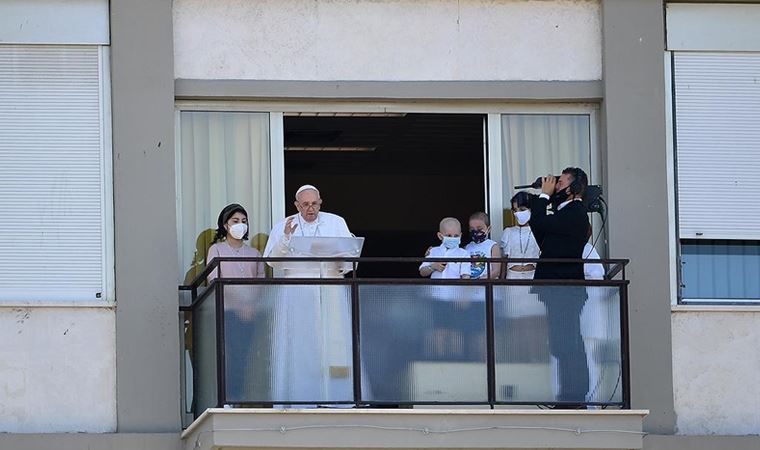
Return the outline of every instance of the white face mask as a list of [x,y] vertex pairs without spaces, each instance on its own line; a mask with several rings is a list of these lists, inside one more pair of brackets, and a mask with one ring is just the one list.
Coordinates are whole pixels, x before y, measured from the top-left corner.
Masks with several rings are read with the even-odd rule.
[[518,211],[514,212],[515,217],[519,225],[523,225],[527,224],[530,220],[531,215],[531,211],[529,210],[525,210],[523,211]]
[[243,223],[238,223],[229,227],[229,232],[228,230],[229,235],[235,239],[241,240],[244,237],[248,229],[247,224]]

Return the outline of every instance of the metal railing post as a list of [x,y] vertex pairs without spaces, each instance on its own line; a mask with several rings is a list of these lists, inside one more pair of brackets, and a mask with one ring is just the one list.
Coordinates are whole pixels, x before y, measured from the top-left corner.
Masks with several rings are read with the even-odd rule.
[[216,331],[217,359],[217,407],[223,407],[226,403],[226,397],[225,344],[224,321],[224,288],[225,284],[217,279],[217,289],[215,293]]
[[623,393],[623,409],[631,409],[630,374],[630,362],[629,327],[629,318],[628,305],[627,284],[624,284],[619,287],[620,297],[620,319],[621,341],[621,362]]
[[353,389],[354,403],[356,407],[359,407],[362,401],[361,379],[360,328],[360,313],[359,290],[358,284],[355,277],[351,281],[351,314],[352,336],[352,359]]
[[487,366],[487,385],[488,401],[491,409],[494,409],[496,398],[496,381],[495,358],[495,326],[493,290],[494,286],[490,278],[489,278],[485,287],[486,301],[486,344]]

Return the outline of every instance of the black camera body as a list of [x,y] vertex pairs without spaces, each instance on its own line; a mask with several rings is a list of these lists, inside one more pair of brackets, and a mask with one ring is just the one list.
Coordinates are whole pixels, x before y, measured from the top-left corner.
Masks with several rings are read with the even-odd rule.
[[[604,204],[602,198],[602,187],[599,185],[588,185],[585,190],[582,199],[584,205],[589,212],[596,212],[602,214],[604,213]],[[528,185],[515,186],[514,189],[525,189],[529,188],[540,189],[542,185],[543,177],[538,177],[532,184]],[[570,186],[572,192],[576,192],[578,188],[573,189],[573,185]],[[557,175],[556,179],[560,179]]]

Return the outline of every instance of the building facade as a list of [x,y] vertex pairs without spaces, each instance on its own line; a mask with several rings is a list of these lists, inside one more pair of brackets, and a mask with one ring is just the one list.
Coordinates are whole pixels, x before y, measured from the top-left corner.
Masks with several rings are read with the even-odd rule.
[[[759,448],[760,388],[752,381],[760,372],[760,255],[760,234],[753,207],[760,152],[760,6],[754,2],[665,2],[652,0],[450,1],[279,0],[71,1],[8,1],[0,5],[0,244],[4,251],[0,288],[0,448],[123,448],[158,449],[203,447],[570,448]],[[412,183],[410,173],[370,171],[358,177],[325,167],[336,161],[291,157],[308,118],[370,118],[419,117],[428,120],[427,140],[456,125],[482,145],[472,162],[416,181],[423,186],[461,175],[469,195],[460,197],[491,212],[494,231],[506,226],[512,187],[571,164],[586,167],[593,183],[602,185],[609,205],[607,224],[593,223],[605,256],[628,259],[631,411],[557,412],[506,408],[487,414],[482,411],[323,411],[302,413],[215,411],[187,428],[178,288],[192,271],[199,231],[214,226],[217,211],[230,201],[244,202],[252,218],[251,231],[266,233],[286,212],[294,187],[314,174],[335,205],[358,204],[340,186],[358,186],[355,193],[390,216],[393,202],[408,225],[415,220],[403,205],[404,197],[429,201],[432,214],[447,206],[416,190],[388,196],[389,186]],[[434,427],[444,419],[453,427],[505,426],[538,428],[518,435],[508,429],[434,439],[393,429],[399,422],[420,430]],[[322,426],[299,437],[229,432],[251,424],[263,427]],[[356,228],[374,234],[398,226],[356,206]],[[559,434],[554,428],[632,431],[594,435]],[[413,164],[412,154],[401,154],[393,165]],[[465,133],[449,131],[440,146]],[[358,428],[335,433],[327,426]],[[461,199],[452,187],[443,197]],[[433,149],[418,158],[437,159]]]

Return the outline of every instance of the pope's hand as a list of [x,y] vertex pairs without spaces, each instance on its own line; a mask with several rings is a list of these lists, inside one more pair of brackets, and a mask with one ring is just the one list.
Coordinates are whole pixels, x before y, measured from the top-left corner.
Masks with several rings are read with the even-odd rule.
[[285,224],[284,231],[285,236],[290,236],[295,230],[298,226],[298,224],[293,224],[294,217],[292,216],[287,219]]

